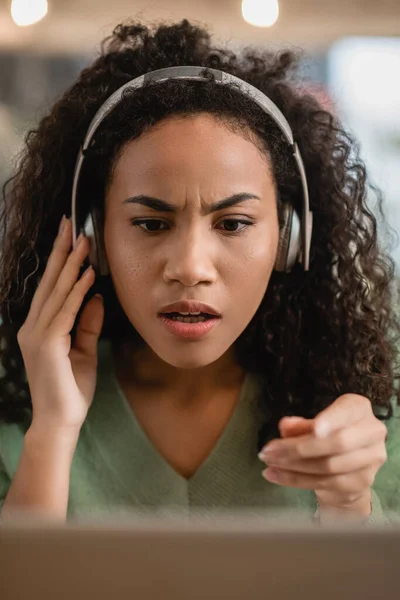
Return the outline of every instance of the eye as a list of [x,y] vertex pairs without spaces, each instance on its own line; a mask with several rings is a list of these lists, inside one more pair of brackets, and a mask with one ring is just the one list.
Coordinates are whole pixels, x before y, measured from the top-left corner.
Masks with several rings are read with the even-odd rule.
[[245,229],[249,226],[253,225],[254,223],[246,220],[240,219],[234,219],[231,218],[220,221],[219,225],[224,224],[225,226],[224,232],[229,233],[239,233]]
[[[156,233],[167,230],[169,227],[167,223],[161,220],[157,219],[132,219],[132,226],[139,227],[147,233]],[[165,227],[161,228],[160,229],[160,225]]]
[[[138,227],[147,233],[158,233],[170,229],[169,224],[159,219],[133,219],[131,222],[134,227]],[[218,229],[221,229],[220,225],[223,225],[222,231],[225,233],[238,234],[249,226],[253,225],[254,223],[246,220],[229,218],[223,220],[218,223]]]

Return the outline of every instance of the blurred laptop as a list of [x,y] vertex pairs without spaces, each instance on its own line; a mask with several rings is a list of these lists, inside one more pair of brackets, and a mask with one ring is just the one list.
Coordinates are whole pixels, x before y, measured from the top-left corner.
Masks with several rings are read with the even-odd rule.
[[278,520],[268,524],[262,517],[236,516],[186,519],[135,517],[101,521],[70,522],[66,525],[36,520],[26,521],[18,520],[0,523],[0,599],[5,600],[126,600],[214,600],[259,600],[263,598],[286,600],[394,600],[400,599],[398,555],[400,548],[400,527],[360,527],[338,524],[323,528],[294,522],[287,526]]

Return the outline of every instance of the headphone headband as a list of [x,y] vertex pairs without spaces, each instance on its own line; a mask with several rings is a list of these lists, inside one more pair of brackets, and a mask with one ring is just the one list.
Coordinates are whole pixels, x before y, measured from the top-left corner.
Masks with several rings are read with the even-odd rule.
[[103,104],[96,113],[90,124],[76,162],[72,192],[72,214],[73,242],[75,246],[77,236],[76,203],[79,178],[84,160],[84,153],[88,148],[99,126],[121,101],[126,90],[140,89],[147,82],[161,82],[171,79],[180,79],[196,81],[209,81],[205,73],[211,73],[216,83],[221,85],[233,85],[255,102],[270,116],[279,127],[291,148],[300,176],[303,192],[303,206],[301,224],[301,254],[300,261],[303,265],[304,270],[308,272],[312,227],[312,214],[309,208],[309,196],[306,176],[303,161],[289,124],[285,117],[275,104],[262,92],[250,84],[235,76],[222,71],[206,67],[192,66],[174,66],[153,71],[140,76],[128,82],[114,92]]

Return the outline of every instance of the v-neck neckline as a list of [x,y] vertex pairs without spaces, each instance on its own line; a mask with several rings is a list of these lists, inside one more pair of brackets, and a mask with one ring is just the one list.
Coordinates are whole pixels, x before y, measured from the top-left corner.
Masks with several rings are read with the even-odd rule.
[[170,472],[171,477],[182,481],[188,485],[196,481],[201,475],[203,471],[207,470],[207,465],[215,463],[215,456],[220,454],[221,449],[227,441],[231,440],[233,434],[240,421],[240,416],[242,405],[247,394],[250,383],[250,375],[246,373],[238,394],[234,407],[220,435],[209,453],[190,477],[186,477],[179,473],[169,462],[156,447],[147,434],[136,417],[135,412],[130,404],[118,378],[112,353],[110,348],[108,354],[108,362],[110,369],[110,375],[122,406],[133,426],[133,428],[148,456],[159,463],[162,468]]
[[[191,477],[187,478],[177,472],[155,447],[138,422],[117,378],[111,350],[111,343],[103,339],[99,345],[98,382],[94,399],[88,415],[87,426],[97,441],[97,448],[104,461],[128,491],[135,490],[135,498],[140,501],[140,490],[143,489],[143,503],[151,503],[152,495],[160,496],[160,488],[165,490],[166,496],[177,497],[187,498],[190,489],[197,489],[201,486],[220,479],[226,485],[229,477],[242,469],[245,471],[257,455],[257,431],[260,424],[257,401],[258,386],[252,375],[246,373],[235,407],[219,438],[211,451]],[[158,500],[154,497],[154,504]]]

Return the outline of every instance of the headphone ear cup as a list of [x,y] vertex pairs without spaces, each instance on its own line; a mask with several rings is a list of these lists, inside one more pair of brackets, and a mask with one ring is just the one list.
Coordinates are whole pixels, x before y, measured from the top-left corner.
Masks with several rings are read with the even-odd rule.
[[99,216],[95,211],[91,211],[86,219],[83,230],[85,236],[88,238],[90,247],[89,250],[89,262],[100,275],[109,275],[109,270],[108,263],[104,251],[102,241],[102,236],[103,234]]
[[285,203],[282,207],[282,217],[283,223],[280,231],[277,256],[275,263],[275,270],[281,272],[290,272],[300,255],[301,251],[301,225],[299,217],[292,205]]

